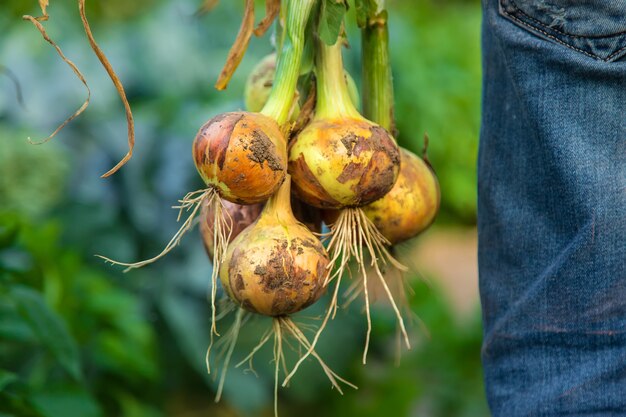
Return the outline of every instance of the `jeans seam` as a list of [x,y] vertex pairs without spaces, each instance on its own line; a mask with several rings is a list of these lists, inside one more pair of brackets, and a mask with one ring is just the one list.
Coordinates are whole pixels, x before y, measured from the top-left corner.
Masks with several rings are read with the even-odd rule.
[[506,11],[507,10],[502,9],[502,13],[503,13],[508,17],[518,23],[532,30],[535,30],[541,33],[547,37],[562,45],[574,50],[594,59],[605,60],[595,55],[578,48],[563,41],[541,29],[535,26],[533,26],[521,20],[515,16]]
[[[575,38],[584,39],[598,39],[616,37],[621,35],[626,34],[626,31],[623,31],[608,35],[594,36],[588,36],[569,34],[558,29],[549,27],[550,29],[564,36]],[[515,1],[511,0],[511,3],[518,13],[524,16],[530,20],[536,23],[536,25],[544,29],[549,28],[544,23],[534,18],[526,13],[516,5]],[[509,13],[503,10],[508,16]]]
[[616,51],[612,54],[607,57],[604,61],[609,61],[616,55],[622,52],[622,51],[626,50],[626,46],[624,46],[624,47]]
[[[568,48],[576,51],[594,59],[606,62],[610,62],[612,58],[619,54],[626,49],[626,45],[605,58],[599,56],[588,52],[565,42],[543,30],[539,27],[528,24],[530,23],[525,22],[502,8],[501,7],[501,12],[509,18],[523,26],[527,27],[528,29],[537,31],[550,39]],[[523,15],[536,22],[543,28],[544,26],[539,22],[521,11],[518,11]],[[565,36],[584,38],[576,35],[568,35],[556,30],[557,32],[562,34]]]

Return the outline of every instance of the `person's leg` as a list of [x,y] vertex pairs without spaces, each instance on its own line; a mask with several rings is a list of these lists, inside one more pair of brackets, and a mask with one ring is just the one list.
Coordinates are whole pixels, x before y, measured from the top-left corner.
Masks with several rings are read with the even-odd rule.
[[494,416],[626,416],[626,57],[626,2],[621,0],[576,2],[572,0],[485,0],[483,28],[483,109],[479,161],[478,207],[480,287],[484,321],[483,360],[488,401]]

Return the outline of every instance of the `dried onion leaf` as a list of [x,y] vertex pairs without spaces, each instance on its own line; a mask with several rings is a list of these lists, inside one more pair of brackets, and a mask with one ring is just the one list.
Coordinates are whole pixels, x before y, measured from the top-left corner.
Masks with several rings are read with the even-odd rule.
[[261,20],[253,32],[256,37],[260,37],[264,35],[280,12],[281,0],[266,0],[265,7],[266,13],[265,17]]
[[[87,97],[83,104],[69,117],[48,137],[40,141],[34,142],[29,136],[28,141],[32,144],[40,145],[47,142],[51,139],[70,122],[77,117],[88,107],[91,95],[91,91],[83,75],[74,63],[66,57],[60,48],[48,35],[43,26],[38,20],[47,20],[47,15],[37,18],[26,14],[22,19],[31,22],[39,31],[44,39],[55,48],[55,49],[64,62],[67,63],[86,88],[88,93]],[[40,4],[47,3],[47,0],[42,0]],[[45,6],[42,6],[42,9],[45,13]]]
[[123,103],[125,110],[127,122],[128,145],[129,149],[126,155],[112,168],[100,177],[104,178],[110,176],[116,172],[131,158],[135,141],[134,122],[130,106],[126,96],[125,91],[121,82],[101,48],[97,44],[92,34],[85,12],[85,0],[78,0],[80,17],[91,47],[110,77]]
[[47,12],[47,8],[49,5],[49,0],[39,0],[39,5],[41,9],[42,13],[42,16],[35,18],[39,21],[44,21],[48,20],[49,16]]
[[236,39],[231,48],[228,55],[227,60],[221,72],[215,85],[216,90],[224,90],[227,86],[235,71],[243,58],[253,32],[254,24],[254,0],[246,0],[244,15],[240,29],[237,35]]

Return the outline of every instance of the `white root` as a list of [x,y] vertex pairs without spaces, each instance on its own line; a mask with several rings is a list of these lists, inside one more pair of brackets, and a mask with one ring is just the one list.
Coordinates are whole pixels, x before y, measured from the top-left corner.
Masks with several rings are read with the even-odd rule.
[[213,242],[214,252],[211,279],[211,309],[212,313],[211,344],[215,335],[219,336],[216,326],[216,310],[215,306],[217,291],[217,282],[221,265],[225,257],[232,233],[232,228],[233,222],[228,211],[224,209],[223,203],[216,191],[211,196],[208,204],[213,206],[214,211],[208,210],[214,213]]
[[[220,401],[228,369],[237,340],[241,329],[250,316],[245,310],[239,308],[236,314],[234,323],[228,331],[218,343],[224,345],[224,350],[220,353],[216,359],[219,362],[222,356],[225,355],[223,363],[215,399],[215,403]],[[207,350],[205,358],[208,373],[211,374],[210,361],[210,356],[213,345],[212,341]]]
[[[312,345],[297,325],[288,317],[280,317],[274,320],[279,320],[282,326],[284,326],[289,332],[303,348],[307,349],[307,353],[313,356],[318,362],[327,376],[333,387],[338,390],[339,393],[344,394],[339,383],[340,382],[354,389],[358,389],[358,387],[336,374],[321,358],[314,349]],[[282,383],[283,387],[287,385],[288,381],[287,379]]]
[[180,244],[182,237],[195,225],[194,221],[203,205],[207,204],[212,210],[208,211],[215,213],[213,221],[213,244],[214,250],[213,265],[211,277],[211,303],[212,319],[211,330],[211,345],[213,341],[213,335],[219,336],[216,326],[216,308],[217,282],[220,267],[223,261],[232,232],[232,219],[228,211],[224,209],[223,203],[217,191],[213,188],[209,188],[187,193],[183,199],[179,201],[180,205],[172,207],[179,210],[177,221],[181,220],[184,212],[191,212],[187,217],[179,229],[160,253],[152,258],[134,263],[127,263],[116,261],[100,255],[95,255],[114,265],[126,266],[125,272],[148,265],[155,262],[163,257]]
[[275,417],[278,417],[278,380],[280,368],[281,359],[284,360],[284,357],[282,348],[282,344],[281,323],[278,318],[273,320],[274,340],[274,360],[275,364],[274,385],[274,413]]
[[[219,361],[224,355],[223,346],[228,344],[232,336],[232,332],[231,332],[233,325],[231,327],[224,337],[220,339],[215,343],[214,342],[213,334],[210,331],[210,342],[207,348],[205,356],[205,362],[208,375],[212,373],[211,368],[211,352],[213,351],[214,345],[218,352],[216,361]],[[234,303],[230,302],[226,304],[230,306],[232,305],[232,308],[227,308],[223,311],[221,311],[217,318],[218,320],[224,318],[231,312],[235,309],[237,309],[237,314],[240,313],[239,309]],[[231,301],[229,300],[221,300],[224,301]]]
[[299,359],[290,373],[286,377],[283,383],[283,386],[286,386],[297,371],[302,363],[312,354],[315,347],[320,337],[328,322],[336,308],[337,304],[338,293],[340,286],[342,275],[338,276],[330,303],[323,320],[318,330],[315,334],[313,341],[309,345],[304,355],[301,355]]
[[[311,354],[327,324],[329,318],[334,317],[338,308],[338,291],[342,277],[346,271],[350,272],[348,265],[349,260],[354,258],[361,273],[363,285],[361,289],[364,293],[367,324],[366,339],[363,356],[363,363],[366,363],[372,327],[370,309],[370,300],[367,282],[368,278],[364,252],[364,246],[368,250],[371,260],[371,266],[383,287],[396,316],[398,324],[406,345],[410,350],[410,343],[402,315],[379,267],[379,260],[385,265],[390,264],[398,270],[407,271],[406,267],[396,260],[387,248],[391,244],[377,229],[360,208],[347,208],[342,210],[337,220],[331,227],[331,232],[325,237],[330,237],[328,247],[331,257],[329,268],[333,268],[338,263],[336,269],[325,278],[324,285],[328,285],[331,281],[336,280],[336,286],[324,319],[314,338],[308,351],[302,356],[286,379],[283,386],[291,379],[303,361]],[[350,301],[360,293],[351,286],[348,292],[352,294]]]
[[188,193],[180,202],[179,206],[172,207],[180,210],[177,219],[179,222],[184,211],[191,211],[191,213],[162,251],[154,257],[149,259],[133,263],[127,263],[116,261],[101,255],[96,256],[111,264],[115,265],[126,266],[125,272],[153,263],[166,255],[179,244],[185,233],[191,229],[194,224],[194,220],[204,201],[208,198],[212,198],[215,192],[211,189],[204,189]]
[[[373,223],[369,220],[361,209],[354,209],[360,220],[360,225],[357,229],[368,249],[371,257],[371,266],[375,269],[376,275],[379,279],[384,289],[390,303],[396,315],[400,329],[404,339],[405,344],[410,350],[410,343],[403,319],[387,283],[381,271],[378,263],[376,254],[378,253],[385,265],[388,260],[394,267],[403,271],[408,269],[392,257],[387,248],[389,244],[388,240],[378,231]],[[369,317],[369,304],[367,288],[367,274],[363,258],[362,246],[360,246],[360,261],[359,266],[362,270],[364,278],[364,289],[365,293],[367,313]],[[367,350],[367,341],[363,359],[363,363],[365,363]],[[368,342],[371,327],[368,327]],[[370,325],[368,316],[368,325]]]
[[[274,403],[275,417],[277,416],[279,379],[281,366],[285,375],[293,375],[288,371],[284,350],[285,344],[301,355],[304,350],[316,359],[334,388],[343,394],[340,384],[344,384],[357,390],[355,385],[341,377],[330,368],[313,349],[312,345],[302,331],[291,318],[284,316],[272,318],[272,327],[264,333],[259,342],[243,359],[236,364],[234,368],[240,368],[245,362],[249,364],[248,370],[256,374],[253,367],[253,358],[272,338],[274,342],[273,355],[275,380],[274,385]],[[215,349],[221,349],[214,361],[221,362],[221,369],[215,402],[218,402],[221,398],[228,369],[241,329],[254,315],[238,307],[234,323],[215,345]],[[211,373],[210,356],[214,345],[210,344],[205,357],[208,372]],[[289,343],[289,335],[296,342],[295,346]],[[309,328],[310,324],[301,326]],[[287,386],[286,381],[281,386]]]
[[238,368],[245,363],[248,362],[248,367],[247,369],[256,375],[253,365],[253,360],[254,356],[270,339],[272,335],[272,331],[267,331],[262,337],[260,341],[245,358],[235,365],[236,368]]

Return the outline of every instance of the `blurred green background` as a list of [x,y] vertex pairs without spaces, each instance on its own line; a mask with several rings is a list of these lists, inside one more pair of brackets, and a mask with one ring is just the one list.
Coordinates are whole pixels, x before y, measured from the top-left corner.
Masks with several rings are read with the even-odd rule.
[[[24,14],[38,14],[37,1],[3,0],[0,4],[0,64],[6,66],[20,83],[25,105],[18,104],[15,86],[7,74],[0,75],[0,416],[90,417],[103,416],[272,416],[272,367],[269,347],[255,361],[258,376],[230,368],[223,400],[215,405],[215,376],[206,374],[204,356],[209,337],[209,306],[207,296],[210,266],[197,231],[188,235],[179,248],[157,264],[125,274],[93,257],[95,253],[130,262],[156,255],[177,229],[176,214],[170,207],[188,191],[203,188],[191,158],[190,144],[199,126],[217,113],[243,108],[243,85],[252,66],[271,49],[269,35],[253,41],[228,90],[219,93],[212,88],[238,29],[243,2],[223,0],[211,14],[195,16],[200,0],[113,0],[88,2],[87,10],[95,36],[124,83],[136,118],[137,140],[134,157],[119,173],[105,180],[99,178],[126,152],[126,128],[122,104],[105,72],[89,48],[74,1],[52,0],[47,31],[84,73],[92,90],[91,106],[52,141],[39,147],[27,144],[26,137],[43,138],[80,105],[86,94],[81,84],[30,24],[19,19]],[[320,341],[319,351],[333,369],[360,387],[341,396],[331,389],[321,370],[309,361],[287,389],[279,391],[281,416],[487,416],[480,365],[481,326],[475,279],[475,168],[480,106],[479,1],[388,0],[399,141],[405,147],[421,153],[423,132],[430,135],[429,157],[442,183],[442,211],[434,228],[400,250],[421,271],[409,277],[415,292],[409,303],[420,324],[412,326],[413,347],[396,365],[394,316],[383,307],[374,314],[374,333],[367,367],[360,363],[366,320],[357,304],[341,312]],[[347,28],[352,48],[346,52],[346,65],[359,84],[359,37],[353,23]],[[242,359],[258,341],[259,331],[243,334],[234,356]],[[322,313],[320,306],[304,313],[306,317]],[[461,268],[446,269],[445,264],[460,264]],[[263,16],[263,5],[258,1],[258,16]]]

